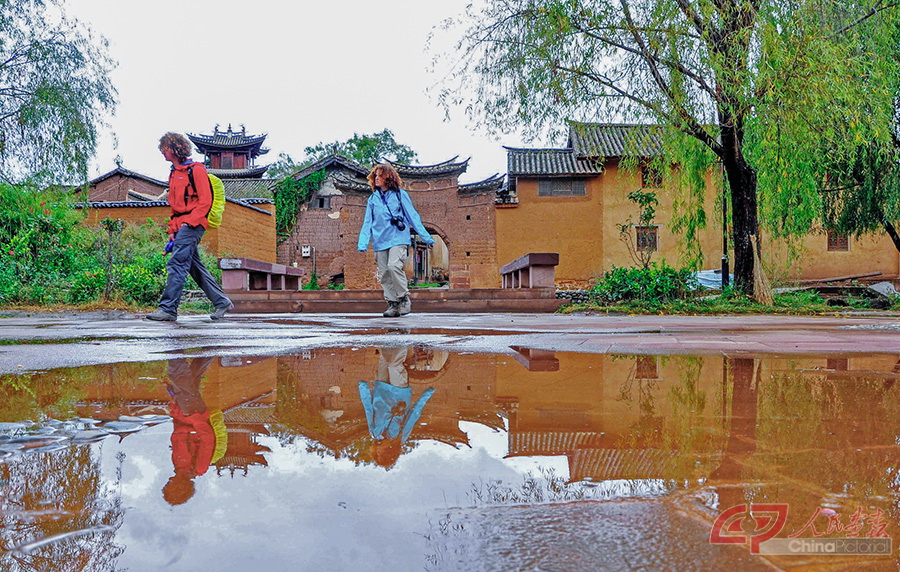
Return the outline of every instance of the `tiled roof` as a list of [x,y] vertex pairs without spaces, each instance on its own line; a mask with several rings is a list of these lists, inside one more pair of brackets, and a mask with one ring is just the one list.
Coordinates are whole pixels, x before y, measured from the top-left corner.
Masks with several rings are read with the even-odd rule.
[[556,455],[574,451],[580,448],[594,446],[598,443],[601,434],[594,432],[559,432],[549,431],[529,432],[511,431],[508,436],[509,442],[509,456]]
[[122,176],[139,179],[164,188],[168,186],[168,182],[160,181],[139,173],[131,171],[120,166],[117,166],[116,168],[94,179],[89,182],[90,185],[95,185],[100,182],[117,174]]
[[76,208],[124,208],[122,207],[136,208],[169,207],[168,201],[162,200],[156,200],[154,201],[100,201],[80,202],[73,205]]
[[371,191],[371,188],[367,181],[352,178],[340,173],[335,173],[332,179],[335,188],[342,190],[346,190],[367,193]]
[[339,154],[331,154],[303,168],[291,176],[295,179],[302,179],[313,173],[323,169],[337,165],[343,167],[364,177],[368,175],[370,169],[351,159]]
[[128,190],[127,194],[130,201],[154,201],[158,199],[158,195],[156,196],[151,196],[140,193],[133,190]]
[[461,184],[459,186],[458,193],[471,194],[489,192],[498,192],[504,185],[505,175],[496,174],[481,181],[471,183]]
[[228,131],[219,131],[217,126],[213,135],[197,135],[188,133],[187,136],[198,148],[202,153],[207,154],[209,150],[220,150],[225,149],[248,148],[253,156],[267,153],[269,149],[261,149],[262,144],[266,138],[268,134],[256,135],[247,135],[243,129],[239,132],[234,132],[229,124]]
[[588,176],[601,174],[603,170],[602,165],[596,161],[579,159],[573,154],[571,149],[526,149],[506,147],[507,151],[508,173],[510,177],[521,176],[564,176],[581,175]]
[[[111,201],[103,202],[97,201],[74,203],[73,207],[79,209],[88,208],[136,208],[169,207],[168,201],[162,200],[156,200],[152,201]],[[254,204],[266,204],[272,201],[268,199],[246,199],[244,200],[236,199],[226,196],[226,201],[239,205],[264,214],[270,215],[273,214],[264,209],[254,206]]]
[[263,179],[259,178],[249,179],[240,179],[223,179],[226,196],[238,199],[247,199],[254,198],[273,199],[273,189],[279,182],[275,179]]
[[586,158],[604,158],[629,156],[640,157],[650,157],[660,154],[662,149],[661,127],[654,125],[590,123],[570,122],[568,144],[575,156],[581,159]]
[[626,450],[622,449],[576,449],[569,457],[570,480],[576,481],[590,478],[596,480],[621,479],[678,478],[683,478],[686,476],[676,474],[678,452],[673,451],[649,449]]
[[454,157],[446,161],[437,164],[420,166],[421,165],[407,165],[390,161],[389,162],[397,171],[401,178],[418,178],[431,177],[441,175],[458,175],[466,171],[469,159],[459,162],[454,162],[458,157]]
[[252,178],[261,176],[268,169],[268,165],[253,167],[241,169],[216,169],[208,168],[208,172],[222,179],[229,179]]

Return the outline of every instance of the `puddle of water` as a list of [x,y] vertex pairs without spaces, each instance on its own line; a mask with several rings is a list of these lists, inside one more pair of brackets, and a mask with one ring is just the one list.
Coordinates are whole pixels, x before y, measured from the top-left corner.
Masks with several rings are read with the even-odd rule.
[[[517,348],[509,355],[454,353],[413,346],[314,349],[294,355],[273,357],[178,358],[167,361],[84,367],[0,378],[0,569],[46,569],[46,562],[79,562],[82,569],[205,569],[213,557],[219,569],[278,568],[301,557],[305,568],[370,569],[389,564],[398,569],[446,569],[479,562],[479,554],[465,549],[478,543],[477,533],[458,523],[487,521],[493,535],[503,528],[504,513],[490,510],[498,505],[537,505],[535,518],[554,514],[548,502],[622,499],[667,500],[712,522],[721,511],[744,503],[782,503],[790,507],[782,538],[801,529],[845,537],[855,512],[863,536],[874,529],[900,539],[900,449],[900,356],[881,355],[847,358],[818,356],[784,359],[576,354]],[[556,520],[561,530],[584,509],[575,508]],[[536,554],[549,547],[528,546]]]

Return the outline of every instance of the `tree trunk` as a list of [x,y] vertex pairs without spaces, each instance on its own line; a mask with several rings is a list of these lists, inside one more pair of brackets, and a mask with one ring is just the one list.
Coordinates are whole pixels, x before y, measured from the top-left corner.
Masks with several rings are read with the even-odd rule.
[[757,234],[758,228],[757,205],[757,179],[755,171],[746,161],[741,150],[741,143],[734,127],[722,126],[722,140],[724,151],[722,158],[730,190],[732,209],[732,237],[734,252],[734,265],[735,289],[749,296],[754,296],[754,259],[753,252],[754,246],[751,236]]
[[881,221],[886,231],[893,242],[896,249],[900,252],[900,236],[895,228],[892,223],[882,216]]

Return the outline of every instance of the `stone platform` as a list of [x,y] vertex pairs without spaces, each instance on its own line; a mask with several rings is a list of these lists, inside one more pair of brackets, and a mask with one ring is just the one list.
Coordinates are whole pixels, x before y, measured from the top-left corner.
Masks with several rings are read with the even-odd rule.
[[[410,291],[414,312],[443,313],[549,313],[554,312],[569,301],[556,299],[554,288],[505,289],[427,289]],[[382,313],[386,307],[382,290],[314,290],[308,291],[248,290],[225,290],[235,305],[234,313]]]

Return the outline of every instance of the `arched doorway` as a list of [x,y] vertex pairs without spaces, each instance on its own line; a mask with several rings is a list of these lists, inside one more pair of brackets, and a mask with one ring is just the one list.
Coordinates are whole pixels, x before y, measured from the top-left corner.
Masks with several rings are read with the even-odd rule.
[[413,285],[432,284],[443,286],[449,284],[450,274],[449,249],[442,237],[431,229],[428,229],[435,241],[434,245],[429,249],[416,235],[412,235],[412,255],[410,259],[412,267]]

